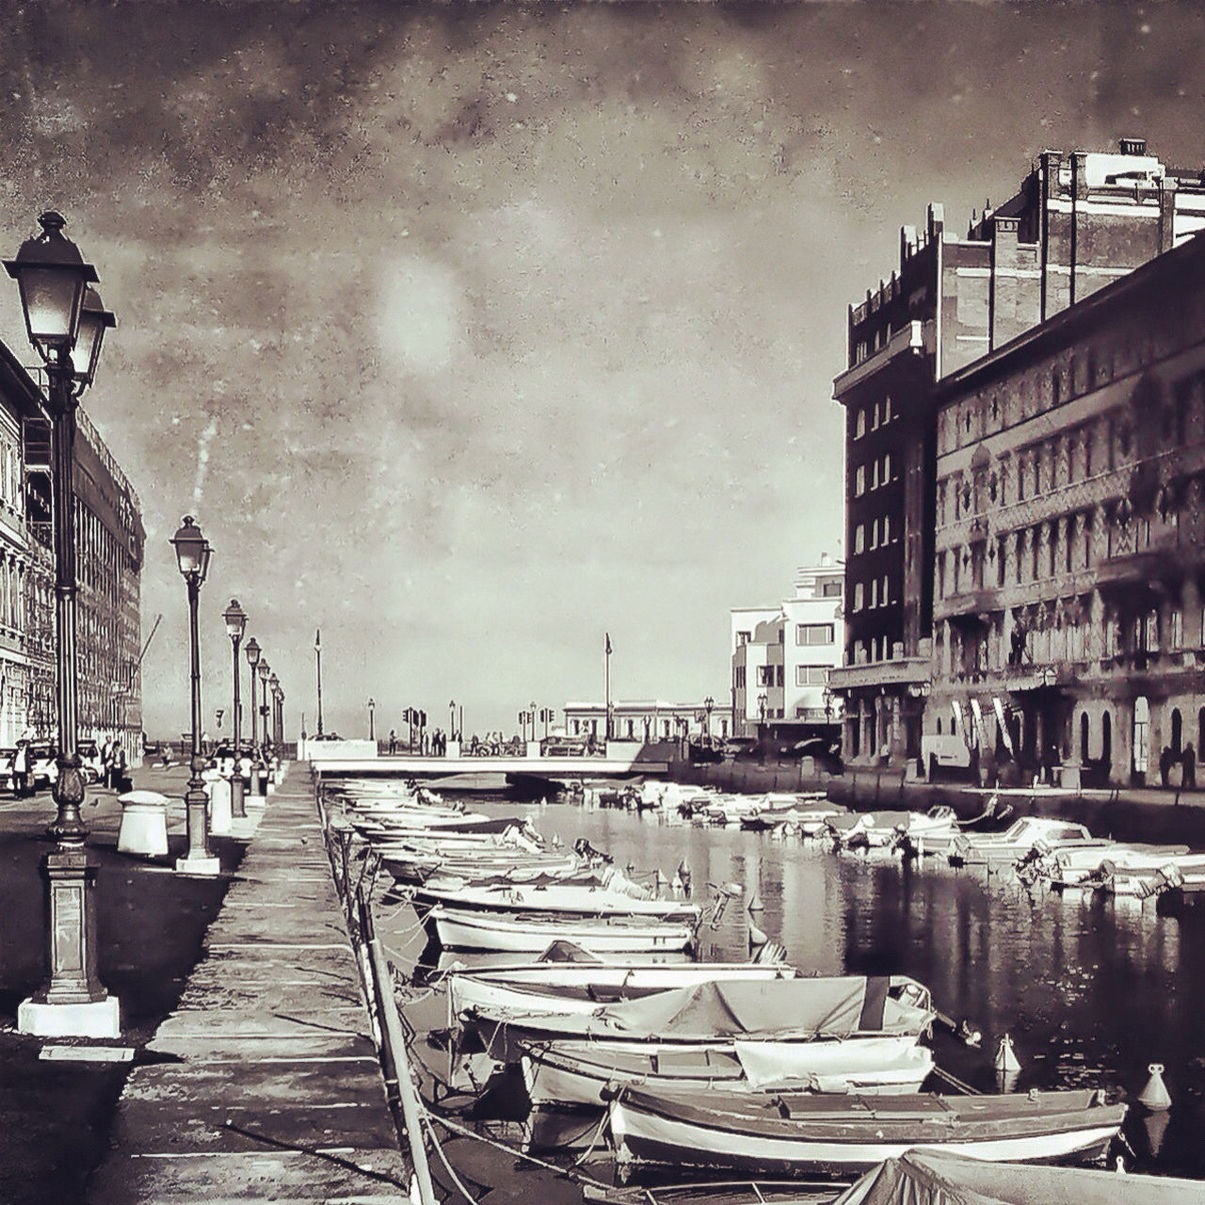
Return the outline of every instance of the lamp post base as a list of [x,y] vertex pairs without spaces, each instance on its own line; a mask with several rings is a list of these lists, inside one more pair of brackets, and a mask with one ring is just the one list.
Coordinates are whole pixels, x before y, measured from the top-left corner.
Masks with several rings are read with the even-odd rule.
[[175,864],[175,870],[179,873],[195,876],[216,877],[221,873],[220,859],[214,856],[185,856],[178,857]]
[[19,1003],[17,1028],[19,1033],[44,1037],[78,1037],[115,1038],[121,1036],[119,999],[113,995],[100,1000],[75,1003],[50,1003],[29,998]]

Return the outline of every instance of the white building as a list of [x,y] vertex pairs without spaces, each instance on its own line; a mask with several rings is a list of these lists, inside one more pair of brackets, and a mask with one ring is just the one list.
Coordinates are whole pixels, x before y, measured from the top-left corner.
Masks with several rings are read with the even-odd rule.
[[[643,700],[611,700],[612,739],[619,742],[634,741],[649,743],[660,741],[696,740],[708,733],[717,739],[729,736],[729,716],[723,701],[710,696],[698,703],[675,703],[657,699]],[[569,702],[564,705],[566,735],[589,737],[601,743],[606,731],[606,706],[599,702]]]
[[828,671],[841,663],[843,640],[843,599],[844,563],[822,554],[819,565],[797,569],[794,595],[775,606],[734,608],[730,613],[732,684],[731,714],[733,736],[753,736],[763,723],[781,734],[798,734],[798,739],[820,734],[840,721],[839,709],[827,689]]

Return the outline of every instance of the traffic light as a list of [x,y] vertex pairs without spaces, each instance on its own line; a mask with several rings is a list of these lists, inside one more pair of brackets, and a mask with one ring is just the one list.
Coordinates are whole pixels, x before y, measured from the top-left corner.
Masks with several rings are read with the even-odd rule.
[[417,712],[417,721],[418,725],[421,729],[425,729],[427,725],[427,717],[425,711],[421,710]]

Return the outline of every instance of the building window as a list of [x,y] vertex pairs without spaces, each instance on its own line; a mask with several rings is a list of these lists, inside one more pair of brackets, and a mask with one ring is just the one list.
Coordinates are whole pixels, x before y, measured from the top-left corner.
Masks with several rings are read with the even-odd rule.
[[855,475],[855,496],[862,496],[865,492],[865,466],[861,465],[856,468]]
[[822,686],[826,684],[828,676],[828,667],[821,665],[796,665],[795,670],[796,686],[800,687],[809,686]]
[[879,605],[878,596],[878,579],[872,579],[870,584],[871,586],[869,607],[873,609]]
[[736,632],[736,642],[738,647],[747,646],[751,641],[752,632],[748,630],[741,630]]
[[866,412],[864,408],[861,408],[857,411],[854,438],[857,439],[863,437],[866,432]]
[[[854,586],[854,601],[853,610],[856,612],[862,611],[864,602],[863,583],[857,582]],[[1205,623],[1205,612],[1203,612],[1203,623]]]
[[890,536],[890,515],[884,515],[882,521],[882,542],[885,546],[889,542]]
[[830,581],[823,583],[821,591],[822,597],[841,597],[843,592],[843,584],[838,581]]
[[742,690],[746,688],[746,667],[742,665],[734,667],[734,687]]
[[863,524],[858,524],[855,529],[854,536],[854,554],[861,554],[865,548],[865,532]]
[[890,452],[884,454],[881,480],[884,485],[888,483],[891,479],[891,461]]
[[780,688],[784,686],[784,667],[781,663],[773,667],[774,673],[774,685]]
[[1183,622],[1182,613],[1179,608],[1173,608],[1170,613],[1169,620],[1169,634],[1170,640],[1169,647],[1173,649],[1180,649],[1183,645]]
[[882,579],[881,596],[882,605],[885,606],[889,604],[888,579],[887,575],[884,575]]
[[812,645],[826,645],[834,643],[835,635],[835,626],[830,623],[812,624],[798,623],[796,627],[796,644],[801,646]]

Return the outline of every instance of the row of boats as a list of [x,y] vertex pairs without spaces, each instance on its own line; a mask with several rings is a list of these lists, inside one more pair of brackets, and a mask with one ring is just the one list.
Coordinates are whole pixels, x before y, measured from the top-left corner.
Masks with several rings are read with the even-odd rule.
[[1090,1161],[1103,1158],[1121,1129],[1127,1106],[1096,1089],[958,1095],[920,1090],[935,1075],[934,1030],[958,1030],[920,982],[904,976],[809,976],[790,964],[783,949],[767,943],[746,962],[692,961],[701,925],[717,923],[727,903],[744,894],[734,884],[721,887],[707,905],[657,897],[582,840],[571,850],[555,848],[521,818],[482,815],[396,783],[348,784],[340,792],[343,816],[375,851],[393,880],[386,899],[408,901],[439,948],[492,959],[453,962],[429,980],[446,991],[446,1084],[452,1091],[484,1091],[501,1075],[518,1073],[532,1109],[532,1141],[542,1112],[586,1120],[578,1131],[607,1135],[617,1160],[794,1176],[859,1172],[920,1146],[985,1161]]

